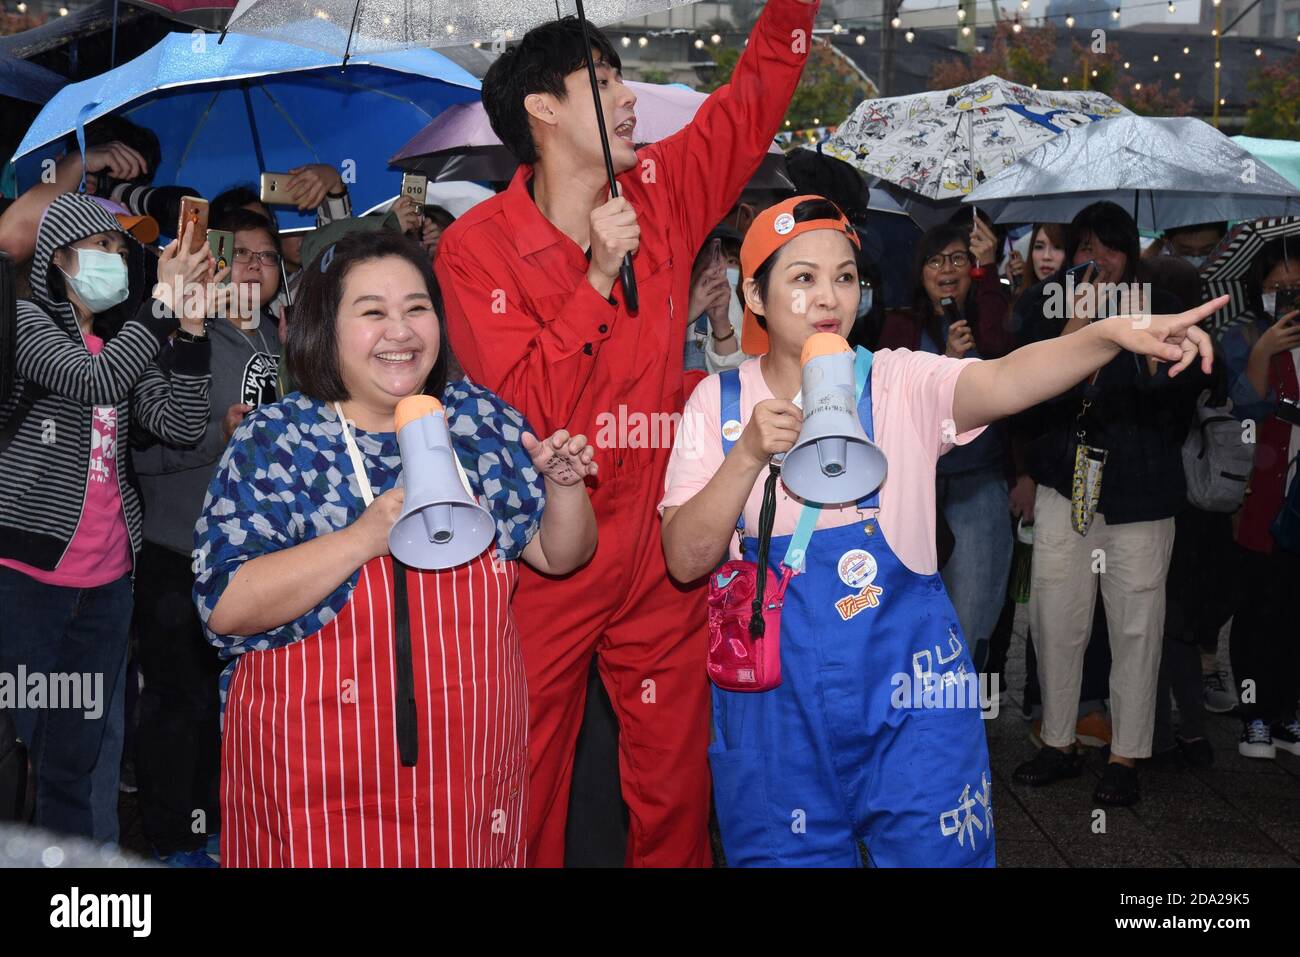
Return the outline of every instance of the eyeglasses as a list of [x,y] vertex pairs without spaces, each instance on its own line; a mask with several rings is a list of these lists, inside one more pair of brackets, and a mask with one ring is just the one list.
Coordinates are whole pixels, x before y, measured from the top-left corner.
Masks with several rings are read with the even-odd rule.
[[924,263],[927,268],[936,271],[941,270],[947,262],[957,269],[962,269],[967,267],[972,263],[969,254],[961,252],[942,253],[929,257]]
[[274,251],[265,251],[255,252],[245,248],[236,247],[233,251],[232,258],[235,263],[248,264],[256,257],[261,264],[270,267],[278,266],[280,259],[280,254]]

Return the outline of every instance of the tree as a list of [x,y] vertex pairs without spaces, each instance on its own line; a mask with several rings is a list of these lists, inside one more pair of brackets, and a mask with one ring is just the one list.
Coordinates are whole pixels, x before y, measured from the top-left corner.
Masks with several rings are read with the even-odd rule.
[[1254,97],[1248,110],[1244,132],[1251,136],[1291,140],[1300,139],[1300,51],[1287,61],[1264,66],[1252,76],[1247,85]]
[[640,75],[636,78],[641,82],[659,84],[666,84],[670,82],[670,74],[665,70],[653,68],[646,68],[639,71]]
[[[786,114],[787,129],[796,130],[814,126],[833,126],[843,121],[862,100],[879,95],[873,83],[862,77],[851,64],[824,41],[815,40],[810,47],[807,63]],[[741,52],[738,48],[718,47],[711,52],[717,67],[711,81],[699,87],[702,91],[710,92],[729,82]]]
[[981,53],[976,53],[967,58],[946,60],[938,63],[931,70],[930,89],[946,89],[962,85],[992,74],[1022,85],[1048,86],[1052,75],[1051,62],[1056,47],[1056,31],[1050,26],[1034,30],[1023,29],[1019,34],[1014,33],[1011,22],[1002,21],[997,24],[992,43]]

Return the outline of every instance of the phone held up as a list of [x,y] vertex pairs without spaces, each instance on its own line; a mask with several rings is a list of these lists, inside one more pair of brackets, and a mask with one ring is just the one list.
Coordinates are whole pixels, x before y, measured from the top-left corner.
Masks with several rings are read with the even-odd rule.
[[289,185],[292,178],[288,172],[262,172],[260,179],[260,199],[262,203],[269,205],[284,205],[297,206],[297,200],[290,195]]
[[208,201],[199,197],[187,196],[180,201],[178,227],[176,235],[178,239],[182,238],[187,225],[192,225],[190,244],[184,251],[190,253],[196,252],[206,244],[209,218],[209,206]]
[[228,268],[232,262],[234,238],[234,232],[210,229],[207,234],[207,238],[215,263],[215,271],[219,272],[223,269]]

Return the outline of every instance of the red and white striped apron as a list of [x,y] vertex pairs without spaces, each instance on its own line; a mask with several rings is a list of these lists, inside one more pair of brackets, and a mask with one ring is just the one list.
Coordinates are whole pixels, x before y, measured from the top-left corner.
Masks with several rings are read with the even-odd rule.
[[527,695],[518,634],[510,607],[518,573],[517,561],[495,561],[495,547],[462,566],[442,571],[408,571],[410,626],[419,733],[417,766],[401,767],[396,736],[392,562],[387,556],[367,562],[349,602],[329,625],[305,639],[277,649],[245,653],[239,661],[229,687],[222,746],[221,857],[223,866],[523,866],[527,784]]

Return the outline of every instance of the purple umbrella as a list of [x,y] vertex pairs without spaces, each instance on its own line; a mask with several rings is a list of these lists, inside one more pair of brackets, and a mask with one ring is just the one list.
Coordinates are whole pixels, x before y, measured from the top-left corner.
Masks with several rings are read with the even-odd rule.
[[[506,181],[513,176],[518,163],[493,132],[482,102],[467,102],[448,107],[410,140],[389,162],[404,170],[423,173],[435,181],[463,180]],[[627,85],[637,96],[635,134],[638,146],[656,142],[672,135],[689,124],[708,95],[674,84],[657,84],[629,81]],[[749,185],[753,188],[794,188],[785,170],[784,155],[775,142]]]

